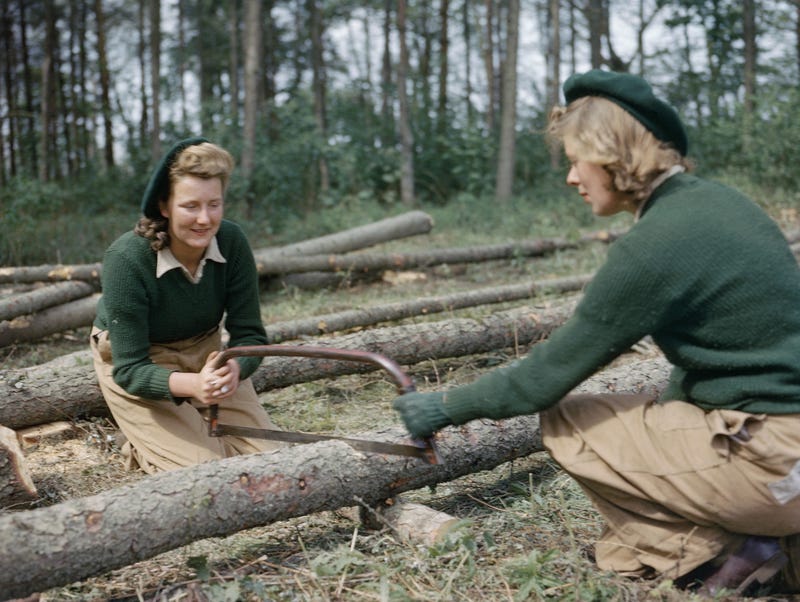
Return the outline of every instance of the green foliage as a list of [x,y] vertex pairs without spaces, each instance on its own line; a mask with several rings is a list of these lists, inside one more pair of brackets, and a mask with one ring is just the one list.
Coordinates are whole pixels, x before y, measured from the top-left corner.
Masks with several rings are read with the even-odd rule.
[[44,183],[28,178],[16,178],[0,191],[0,221],[3,225],[0,241],[0,265],[30,265],[46,263],[91,263],[99,261],[105,247],[125,230],[132,227],[139,213],[139,199],[144,183],[118,170],[114,170],[103,174],[88,174],[66,186],[63,182]]
[[692,154],[697,160],[699,169],[703,172],[718,174],[734,173],[744,175],[755,183],[769,189],[781,188],[788,189],[797,188],[800,183],[800,174],[796,167],[800,161],[800,92],[782,89],[774,92],[763,91],[757,100],[755,115],[747,116],[740,108],[733,118],[716,120],[701,130],[692,132]]

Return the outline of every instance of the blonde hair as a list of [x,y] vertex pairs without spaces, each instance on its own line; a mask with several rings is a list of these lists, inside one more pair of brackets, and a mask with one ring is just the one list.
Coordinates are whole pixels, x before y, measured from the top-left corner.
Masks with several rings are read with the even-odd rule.
[[635,118],[612,101],[596,96],[586,96],[577,99],[565,107],[558,106],[553,108],[549,117],[547,133],[551,139],[563,144],[566,139],[575,150],[575,159],[600,165],[611,174],[614,187],[617,191],[631,194],[636,202],[640,202],[650,195],[653,181],[661,174],[677,164],[688,170],[692,168],[691,162],[684,157],[670,144],[660,141]]
[[180,152],[170,166],[169,172],[170,188],[180,179],[187,176],[193,176],[208,179],[218,178],[221,182],[223,194],[227,188],[230,176],[234,166],[234,160],[230,153],[221,147],[209,142],[205,142],[190,146]]
[[[192,176],[207,179],[219,179],[222,185],[223,196],[227,189],[228,183],[235,164],[232,155],[225,149],[215,144],[207,142],[185,147],[174,159],[169,168],[169,191],[181,179],[188,176]],[[141,217],[134,229],[134,233],[151,241],[150,246],[155,252],[169,246],[170,240],[168,229],[168,219],[161,217],[157,218]],[[167,202],[168,197],[162,200]]]

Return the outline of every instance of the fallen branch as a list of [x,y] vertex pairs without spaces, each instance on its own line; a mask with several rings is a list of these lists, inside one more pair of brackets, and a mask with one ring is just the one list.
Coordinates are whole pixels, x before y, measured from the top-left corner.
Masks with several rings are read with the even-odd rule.
[[[0,589],[6,596],[19,597],[102,573],[142,560],[200,539],[223,536],[286,519],[354,505],[356,500],[371,506],[410,490],[448,481],[467,474],[490,469],[518,457],[542,450],[537,416],[527,416],[501,421],[474,421],[462,427],[445,429],[437,440],[444,464],[433,466],[405,458],[358,453],[342,442],[326,442],[292,447],[275,452],[236,457],[147,477],[138,483],[49,507],[0,516]],[[397,441],[405,436],[399,426],[357,435],[367,439]],[[659,372],[664,360],[648,360]]]

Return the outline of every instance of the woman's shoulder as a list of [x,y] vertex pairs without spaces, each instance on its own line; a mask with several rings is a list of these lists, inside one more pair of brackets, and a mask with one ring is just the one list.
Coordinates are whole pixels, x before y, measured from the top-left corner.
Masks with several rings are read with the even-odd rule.
[[105,253],[138,253],[145,249],[149,249],[149,241],[129,230],[121,235],[109,245]]
[[244,245],[249,247],[249,243],[246,235],[240,225],[232,221],[223,219],[217,234],[218,243],[221,248],[228,247],[236,248]]
[[129,264],[148,263],[154,263],[156,254],[150,246],[150,241],[136,234],[131,230],[118,237],[106,250],[104,256],[104,263],[119,262],[124,262]]

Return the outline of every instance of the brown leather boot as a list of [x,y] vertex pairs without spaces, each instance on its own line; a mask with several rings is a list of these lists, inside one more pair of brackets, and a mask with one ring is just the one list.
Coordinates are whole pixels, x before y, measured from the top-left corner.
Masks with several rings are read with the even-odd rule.
[[785,565],[789,559],[781,550],[777,538],[760,536],[749,536],[738,550],[729,556],[716,572],[707,578],[697,593],[703,595],[711,597],[715,596],[724,590],[740,595],[755,583],[764,584],[774,577]]

